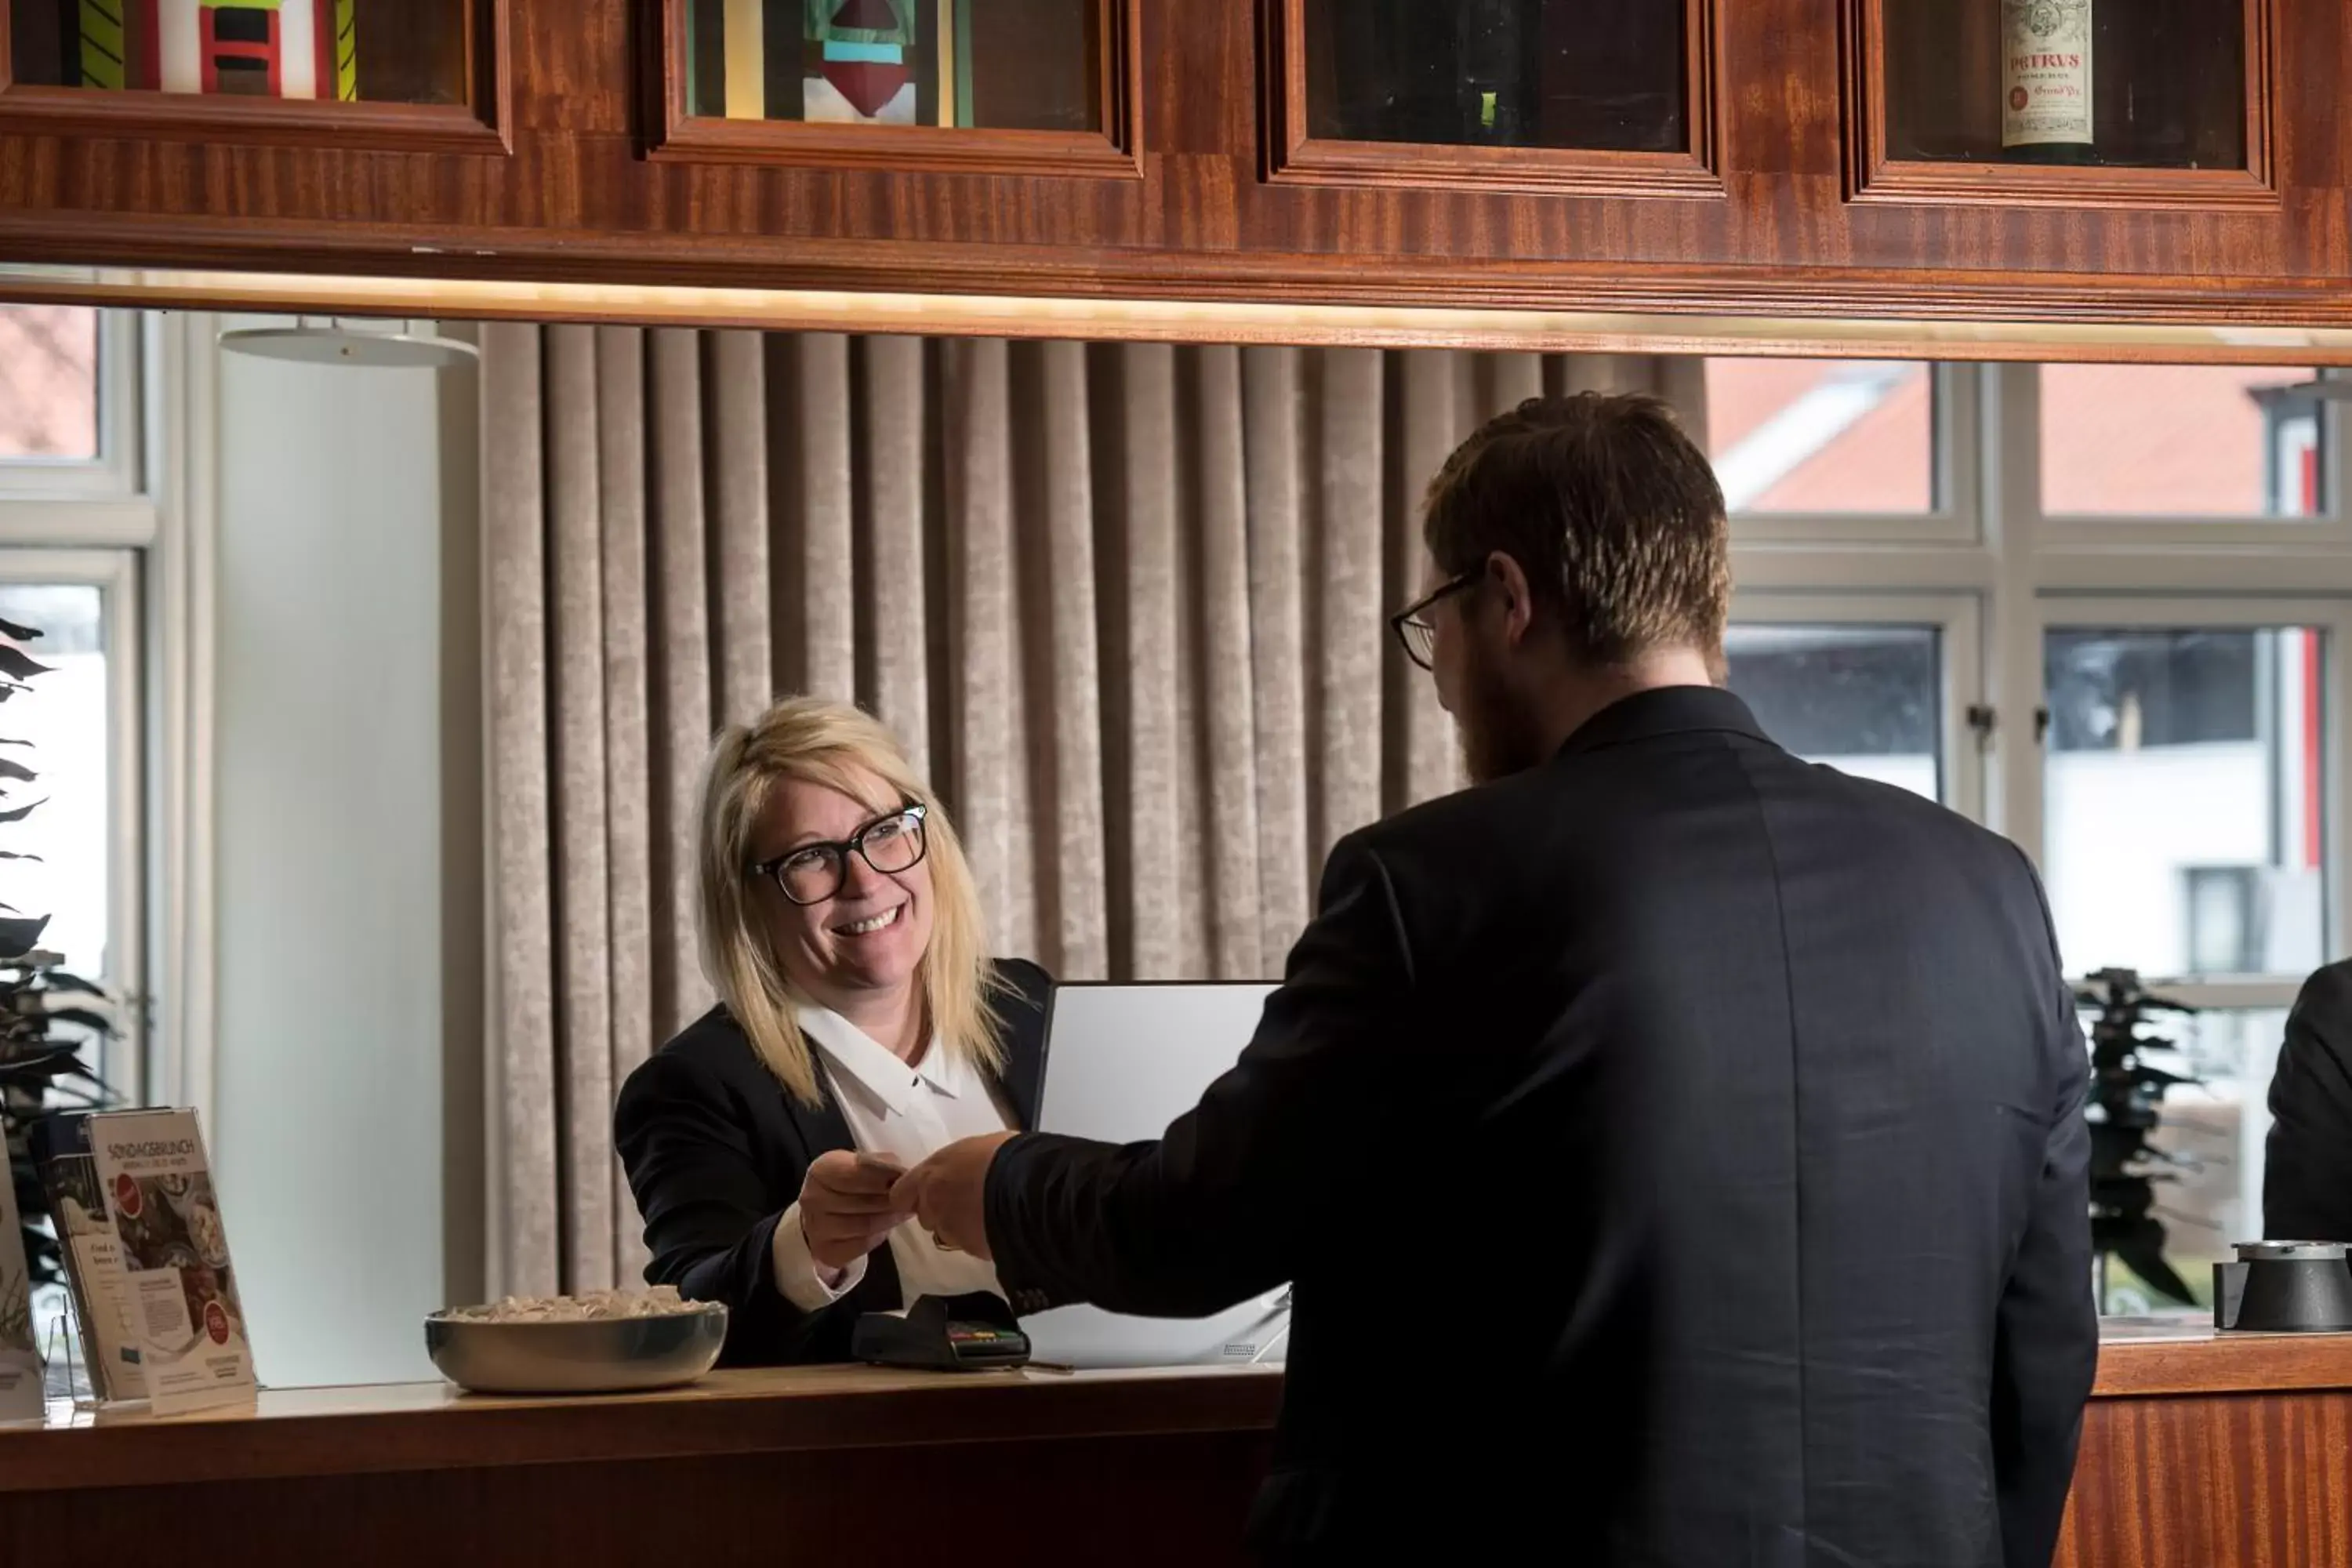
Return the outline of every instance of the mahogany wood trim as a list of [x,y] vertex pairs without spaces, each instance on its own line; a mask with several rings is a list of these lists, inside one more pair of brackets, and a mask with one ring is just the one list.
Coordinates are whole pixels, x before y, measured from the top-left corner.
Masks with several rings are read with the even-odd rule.
[[2102,1344],[2094,1398],[2125,1398],[2170,1395],[2338,1391],[2352,1390],[2352,1335],[2219,1335],[2207,1331],[2196,1337],[2167,1340],[2109,1339]]
[[[1207,341],[1330,342],[1315,323],[1327,307],[1366,316],[1361,341],[1417,342],[1414,311],[1447,313],[1454,322],[1431,346],[1532,345],[1541,321],[1496,322],[1482,339],[1481,312],[1529,312],[1551,319],[1605,313],[1624,340],[1720,341],[1697,316],[1783,321],[1793,342],[1870,341],[1884,357],[2030,357],[2034,350],[2064,359],[2154,359],[2134,349],[2139,334],[2180,344],[2195,363],[2344,363],[2325,336],[2352,326],[2352,293],[2326,277],[2116,275],[2089,270],[1927,273],[1885,267],[1746,268],[1711,263],[1657,264],[1388,258],[1374,266],[1347,256],[1286,253],[1179,256],[1115,247],[981,246],[913,240],[703,237],[655,246],[643,237],[553,228],[500,235],[498,246],[384,247],[381,236],[334,223],[84,214],[64,233],[51,212],[0,209],[0,254],[12,261],[171,268],[173,293],[149,292],[145,304],[194,304],[190,288],[264,308],[321,310],[341,300],[364,312],[391,279],[442,279],[404,286],[407,313],[625,320],[654,312],[643,289],[736,291],[670,304],[668,320],[734,324],[779,320],[777,292],[958,296],[924,301],[945,331],[966,306],[1017,335],[1071,335],[1055,322],[1056,301],[1136,301],[1164,309],[1173,326],[1129,331],[1111,311],[1085,323],[1088,335]],[[138,280],[81,284],[15,276],[0,279],[0,296],[140,300]],[[1264,308],[1247,334],[1205,310],[1184,315],[1195,304]],[[512,308],[476,299],[476,288],[516,293]],[[199,281],[207,269],[242,274],[226,286]],[[2284,330],[2217,338],[2216,328]],[[572,292],[530,292],[530,284],[572,285]],[[1021,301],[1034,305],[1034,322],[1019,320]]]
[[1685,148],[1669,153],[1341,141],[1311,136],[1308,119],[1305,0],[1260,0],[1261,174],[1271,183],[1402,188],[1434,187],[1566,196],[1722,198],[1727,195],[1720,174],[1717,0],[1685,0]]
[[1142,0],[1097,0],[1101,20],[1098,66],[1104,125],[1091,132],[920,126],[850,126],[774,121],[740,121],[692,114],[687,100],[686,40],[689,0],[662,0],[644,11],[655,33],[645,57],[649,72],[647,157],[656,162],[819,167],[838,170],[1141,180]]
[[[132,307],[737,328],[747,330],[1166,342],[1990,361],[2352,365],[2352,323],[2326,327],[2271,282],[2249,282],[2240,293],[2262,293],[2263,314],[2305,324],[2289,331],[2213,325],[2212,316],[2101,323],[2057,300],[2048,321],[1957,310],[1941,321],[1759,313],[1780,300],[1718,300],[1711,313],[1643,313],[1621,308],[1588,310],[1496,301],[1466,308],[1433,282],[1428,305],[1403,304],[1377,291],[1357,303],[1272,303],[1258,291],[1229,289],[1181,299],[1113,288],[1010,296],[972,288],[940,292],[887,292],[889,279],[835,258],[833,284],[822,289],[666,283],[614,282],[593,263],[574,269],[581,281],[531,281],[514,277],[445,281],[431,276],[433,258],[410,258],[403,276],[183,270],[89,270],[47,279],[19,273],[0,279],[0,300]],[[1287,289],[1292,296],[1331,292],[1313,279]]]
[[2276,182],[2273,93],[2277,80],[2273,0],[2243,0],[2246,37],[2246,165],[2238,169],[2181,169],[2054,165],[2001,162],[1978,163],[1895,159],[1889,155],[1885,16],[1889,5],[1917,0],[1845,0],[1840,26],[1841,62],[1847,114],[1846,174],[1848,198],[1858,203],[2172,211],[2280,211],[2284,204]]
[[466,38],[468,105],[273,100],[142,91],[112,91],[24,84],[16,81],[9,28],[0,24],[0,134],[50,135],[69,138],[124,138],[487,155],[511,154],[514,119],[509,10],[512,0],[467,0]]
[[2104,208],[2275,212],[2283,206],[2279,191],[2251,171],[1948,163],[1890,160],[1876,164],[1854,200],[1864,203],[2011,207]]

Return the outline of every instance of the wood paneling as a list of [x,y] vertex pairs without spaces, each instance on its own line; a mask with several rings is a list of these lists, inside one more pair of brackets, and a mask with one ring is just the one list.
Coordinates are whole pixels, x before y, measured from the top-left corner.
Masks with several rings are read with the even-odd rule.
[[2352,1394],[2271,1394],[2096,1400],[2086,1414],[2075,1481],[2057,1560],[2058,1568],[2333,1568],[2352,1563]]
[[513,92],[510,157],[435,156],[390,126],[376,148],[273,142],[291,122],[226,120],[159,128],[144,111],[16,114],[0,92],[0,260],[186,265],[330,273],[1061,297],[1943,320],[2352,324],[2352,120],[2338,104],[2352,68],[2352,10],[2337,0],[2267,0],[2274,43],[2266,187],[2252,203],[2117,194],[2045,206],[1965,200],[1850,201],[1853,78],[1844,0],[1750,0],[1714,5],[1713,113],[1705,191],[1633,174],[1639,195],[1575,193],[1532,174],[1534,189],[1479,188],[1478,170],[1401,163],[1314,178],[1297,162],[1266,179],[1269,0],[1132,0],[1133,137],[1117,174],[1085,174],[975,142],[971,156],[899,152],[912,142],[858,142],[853,167],[646,155],[666,123],[656,103],[660,0],[503,0]]
[[137,1412],[90,1415],[54,1407],[48,1428],[0,1426],[0,1495],[150,1485],[158,1480],[225,1482],[446,1468],[470,1469],[917,1445],[1163,1436],[1269,1430],[1282,1385],[1276,1370],[1217,1369],[1175,1373],[1053,1374],[1033,1372],[950,1375],[846,1365],[716,1373],[688,1388],[635,1396],[493,1399],[466,1395],[444,1384],[264,1391],[255,1411],[160,1421]]
[[841,1568],[841,1564],[1022,1564],[1043,1568],[1213,1568],[1249,1562],[1240,1547],[1249,1502],[1267,1459],[1264,1433],[988,1443],[358,1475],[0,1497],[0,1562],[58,1568],[116,1568],[167,1552],[247,1568],[415,1568],[425,1564],[559,1564],[565,1568],[754,1563],[778,1568]]

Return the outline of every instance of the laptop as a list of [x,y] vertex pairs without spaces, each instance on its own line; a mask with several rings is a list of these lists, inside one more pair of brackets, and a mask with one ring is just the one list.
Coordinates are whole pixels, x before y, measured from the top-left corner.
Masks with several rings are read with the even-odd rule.
[[[1048,1017],[1039,1130],[1120,1143],[1156,1139],[1235,1062],[1255,1030],[1271,984],[1065,984],[1055,987]],[[1062,1308],[1022,1319],[1034,1363],[1097,1368],[1280,1363],[1288,1321],[1286,1288],[1202,1319],[1156,1319],[1117,1314],[1085,1305]]]

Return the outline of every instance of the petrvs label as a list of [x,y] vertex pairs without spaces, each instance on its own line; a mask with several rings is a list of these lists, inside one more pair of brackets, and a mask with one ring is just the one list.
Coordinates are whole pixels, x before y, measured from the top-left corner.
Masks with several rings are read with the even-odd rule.
[[2003,146],[2007,147],[2056,143],[2090,143],[2093,140],[2091,0],[2003,0],[2004,57]]

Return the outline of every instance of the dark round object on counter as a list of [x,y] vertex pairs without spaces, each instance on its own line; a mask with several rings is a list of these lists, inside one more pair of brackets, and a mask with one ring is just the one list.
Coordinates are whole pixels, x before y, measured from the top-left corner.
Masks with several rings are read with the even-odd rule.
[[2347,1267],[2346,1247],[2342,1244],[2267,1241],[2241,1245],[2236,1250],[2246,1273],[2232,1329],[2242,1332],[2315,1332],[2352,1331],[2352,1267]]

